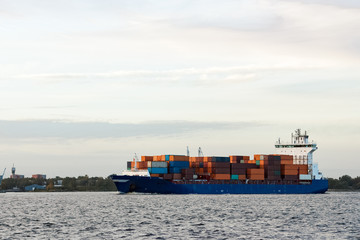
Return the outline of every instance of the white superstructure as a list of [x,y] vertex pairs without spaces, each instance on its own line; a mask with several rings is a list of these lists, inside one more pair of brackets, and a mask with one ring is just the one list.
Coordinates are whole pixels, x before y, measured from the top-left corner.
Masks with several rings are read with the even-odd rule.
[[296,129],[295,134],[291,134],[291,142],[287,143],[281,142],[280,139],[276,142],[275,147],[278,154],[292,155],[294,159],[294,164],[308,164],[309,173],[313,179],[320,179],[324,176],[318,171],[318,164],[313,162],[313,152],[318,149],[317,144],[313,140],[310,144],[306,130],[304,134],[302,134],[300,129]]
[[150,177],[149,171],[147,170],[127,170],[123,171],[121,175],[134,176],[146,176]]

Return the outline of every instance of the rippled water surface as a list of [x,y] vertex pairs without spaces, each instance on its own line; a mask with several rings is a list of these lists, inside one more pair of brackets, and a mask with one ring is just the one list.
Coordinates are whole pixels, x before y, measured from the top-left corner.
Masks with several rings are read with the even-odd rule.
[[114,192],[96,193],[10,193],[0,194],[0,239],[117,239],[121,238],[130,239],[360,239],[360,193],[330,193],[319,195],[138,195],[134,194],[122,195]]

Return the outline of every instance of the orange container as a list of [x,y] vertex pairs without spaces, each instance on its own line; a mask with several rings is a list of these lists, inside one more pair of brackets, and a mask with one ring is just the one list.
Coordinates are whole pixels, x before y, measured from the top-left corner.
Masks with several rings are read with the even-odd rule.
[[196,157],[189,157],[189,162],[197,162]]
[[285,164],[287,165],[283,164],[285,165],[281,165],[281,169],[284,170],[298,170],[299,169],[298,165],[291,165]]
[[148,167],[148,162],[147,161],[145,162],[137,162],[137,164],[136,164],[138,169],[147,169]]
[[268,155],[261,154],[258,154],[254,155],[254,160],[268,160]]
[[189,156],[181,155],[170,155],[169,157],[169,161],[189,161]]
[[281,161],[281,164],[292,165],[293,165],[293,160],[285,160],[281,159],[280,163]]
[[265,179],[264,175],[258,174],[260,175],[255,174],[253,175],[248,175],[248,178],[251,180],[264,180]]
[[147,161],[153,161],[153,156],[141,156],[141,161],[144,161],[142,162]]
[[199,162],[204,162],[204,157],[196,157],[196,161]]
[[286,170],[281,170],[281,175],[298,175],[299,171],[297,170],[288,170],[284,169]]
[[247,175],[262,175],[264,176],[265,171],[263,170],[265,169],[247,169]]
[[238,179],[241,180],[246,180],[246,175],[238,175]]
[[215,180],[230,180],[231,176],[230,174],[211,174],[211,178]]

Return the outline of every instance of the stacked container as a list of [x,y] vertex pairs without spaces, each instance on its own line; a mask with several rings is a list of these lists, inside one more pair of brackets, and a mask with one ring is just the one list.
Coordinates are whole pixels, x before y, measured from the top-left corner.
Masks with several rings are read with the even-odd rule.
[[[254,155],[254,160],[250,160],[249,156],[234,155],[227,157],[212,156],[210,157],[190,157],[183,155],[169,155],[147,156],[141,156],[141,162],[136,163],[136,169],[147,169],[152,177],[160,177],[167,180],[193,180],[197,179],[216,180],[266,180],[299,180],[299,176],[304,180],[310,180],[312,175],[308,175],[308,165],[294,165],[292,155]],[[135,161],[127,163],[127,169],[135,169]]]

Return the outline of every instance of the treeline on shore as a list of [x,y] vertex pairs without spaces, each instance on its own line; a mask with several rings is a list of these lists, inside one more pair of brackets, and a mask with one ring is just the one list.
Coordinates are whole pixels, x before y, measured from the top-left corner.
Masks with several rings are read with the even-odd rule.
[[329,189],[346,190],[360,190],[360,176],[355,177],[357,178],[352,178],[351,176],[347,175],[342,175],[344,176],[340,177],[337,179],[332,178],[328,178],[329,184]]
[[32,178],[14,179],[9,178],[5,179],[1,182],[1,189],[5,190],[17,188],[22,191],[24,191],[26,186],[35,184],[43,186],[46,186],[46,189],[42,191],[115,191],[117,190],[113,182],[110,178],[96,177],[88,177],[86,174],[85,176],[73,177],[67,177],[63,178],[59,177],[46,179],[36,179]]
[[[86,174],[85,176],[73,177],[67,177],[63,178],[59,177],[47,179],[36,179],[32,178],[14,179],[8,178],[3,180],[1,184],[1,189],[5,190],[10,189],[19,188],[20,191],[24,191],[26,186],[35,184],[43,186],[46,186],[46,189],[41,191],[115,191],[117,190],[114,184],[110,178],[96,177],[88,177]],[[345,175],[336,179],[332,178],[328,178],[329,184],[329,189],[344,190],[348,190],[353,191],[360,190],[360,177],[353,178],[349,175]]]

